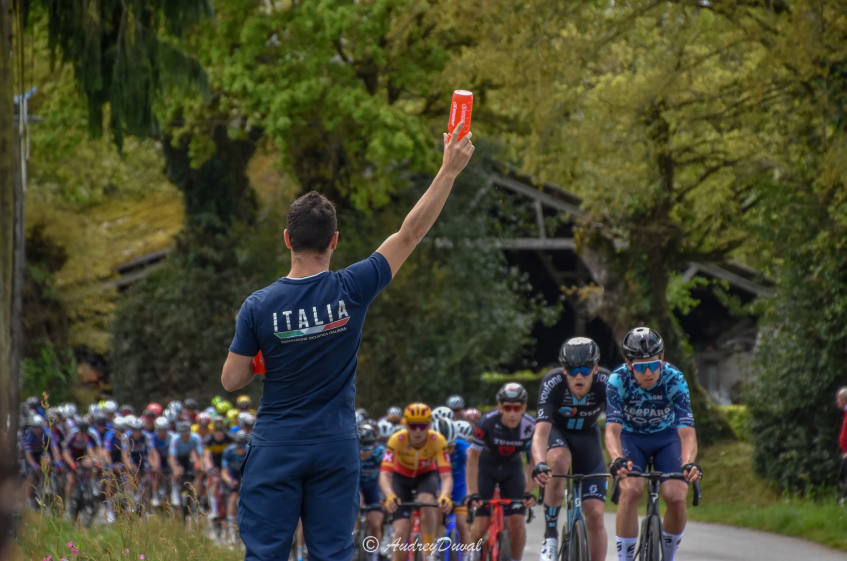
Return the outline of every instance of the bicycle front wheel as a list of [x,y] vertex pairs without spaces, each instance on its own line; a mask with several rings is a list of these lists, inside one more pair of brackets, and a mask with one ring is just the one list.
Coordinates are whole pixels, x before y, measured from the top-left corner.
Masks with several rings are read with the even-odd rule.
[[587,540],[587,533],[584,520],[575,520],[569,543],[569,553],[567,561],[590,561],[590,557]]
[[642,538],[641,556],[640,557],[641,561],[660,561],[662,552],[661,545],[662,533],[660,520],[658,516],[651,516],[645,525],[645,532]]
[[510,539],[509,536],[508,531],[504,529],[500,533],[497,539],[497,546],[499,555],[496,561],[511,561]]
[[456,530],[451,530],[448,536],[450,543],[450,547],[445,553],[444,557],[449,561],[459,561],[459,552],[457,548],[459,544],[459,539]]
[[424,543],[421,534],[416,533],[412,534],[411,543],[413,547],[412,561],[424,561],[424,553],[422,549],[423,543]]

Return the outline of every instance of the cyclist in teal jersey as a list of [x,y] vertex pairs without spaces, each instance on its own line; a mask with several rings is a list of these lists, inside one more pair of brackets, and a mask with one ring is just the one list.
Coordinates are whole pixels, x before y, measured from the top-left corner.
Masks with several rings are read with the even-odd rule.
[[606,447],[611,458],[610,471],[613,476],[621,476],[621,493],[616,520],[617,549],[619,561],[632,561],[638,534],[637,508],[644,491],[645,479],[624,477],[629,471],[644,472],[652,460],[655,471],[665,473],[682,473],[688,481],[666,480],[660,486],[667,508],[663,523],[662,549],[664,561],[673,561],[684,531],[687,516],[686,499],[689,482],[699,480],[702,470],[696,462],[697,441],[687,384],[680,371],[664,361],[664,345],[661,336],[650,328],[641,327],[632,330],[623,339],[622,350],[627,362],[612,373],[607,384],[607,402]]

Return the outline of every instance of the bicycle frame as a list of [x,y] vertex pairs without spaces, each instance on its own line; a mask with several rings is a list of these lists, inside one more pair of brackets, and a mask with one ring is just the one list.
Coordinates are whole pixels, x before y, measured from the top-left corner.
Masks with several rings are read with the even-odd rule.
[[[420,508],[425,507],[439,507],[438,503],[407,502],[405,503],[398,503],[399,507],[407,506],[408,507],[412,507],[411,523],[411,527],[407,541],[407,544],[411,543],[413,538],[416,534],[421,535],[420,516]],[[410,561],[414,561],[416,552],[410,549],[407,552],[406,560]],[[421,552],[421,557],[423,556],[423,552]]]
[[[483,546],[483,550],[480,557],[481,561],[489,559],[493,561],[498,561],[500,554],[498,539],[505,528],[504,511],[505,507],[514,504],[523,504],[522,500],[505,499],[501,498],[499,485],[496,485],[492,499],[481,501],[484,504],[490,505],[491,511],[491,520],[488,529],[488,540]],[[469,510],[468,517],[468,525],[472,524],[475,518],[477,507],[474,507]],[[527,522],[531,521],[533,517],[533,510],[529,507],[527,517]]]
[[[566,558],[575,523],[579,521],[585,522],[582,507],[583,494],[582,490],[582,486],[585,479],[594,478],[605,478],[612,477],[607,473],[595,473],[593,474],[550,474],[551,477],[563,478],[567,480],[567,487],[565,491],[565,501],[567,510],[566,525],[566,533],[562,537],[562,543],[559,553],[560,557]],[[540,492],[539,501],[543,502],[544,492],[543,487]],[[584,539],[587,543],[587,534]]]
[[[659,539],[661,539],[662,523],[658,503],[661,482],[668,480],[679,480],[686,481],[685,475],[678,473],[665,473],[652,471],[652,465],[648,465],[647,473],[629,472],[627,477],[639,477],[647,479],[648,502],[646,515],[642,522],[641,530],[635,556],[643,560],[642,552],[647,546],[648,530],[651,526],[653,520],[657,521],[656,526],[660,534]],[[693,506],[697,507],[702,496],[699,481],[693,481],[694,491]],[[616,476],[612,491],[612,502],[617,505],[620,493],[619,486],[620,478]],[[661,557],[661,552],[657,555]]]

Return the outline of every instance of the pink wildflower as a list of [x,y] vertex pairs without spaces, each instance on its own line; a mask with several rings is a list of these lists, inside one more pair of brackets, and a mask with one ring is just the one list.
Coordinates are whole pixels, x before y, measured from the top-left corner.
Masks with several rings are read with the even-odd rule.
[[69,548],[73,548],[73,542],[71,541],[67,543],[67,547]]
[[145,559],[144,555],[142,555],[144,554],[140,555],[140,559],[143,560]]
[[73,554],[77,554],[78,552],[77,548],[73,548],[72,551]]
[[52,556],[52,555],[45,558],[44,557],[42,561],[52,561]]

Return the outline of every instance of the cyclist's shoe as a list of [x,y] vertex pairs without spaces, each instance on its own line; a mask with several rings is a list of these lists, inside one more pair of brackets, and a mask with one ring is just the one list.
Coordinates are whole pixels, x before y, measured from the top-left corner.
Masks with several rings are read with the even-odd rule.
[[151,503],[153,507],[159,507],[161,506],[161,502],[157,495],[152,498],[152,499]]
[[110,524],[114,522],[116,517],[113,511],[107,511],[106,516],[106,522]]
[[558,552],[559,543],[557,538],[546,538],[543,543],[542,550],[540,557],[540,561],[555,561],[557,556]]
[[208,515],[208,519],[211,520],[217,520],[219,517],[218,512],[215,510],[211,510]]
[[386,558],[390,558],[390,544],[389,540],[384,537],[382,543],[379,548],[378,552],[380,557]]

